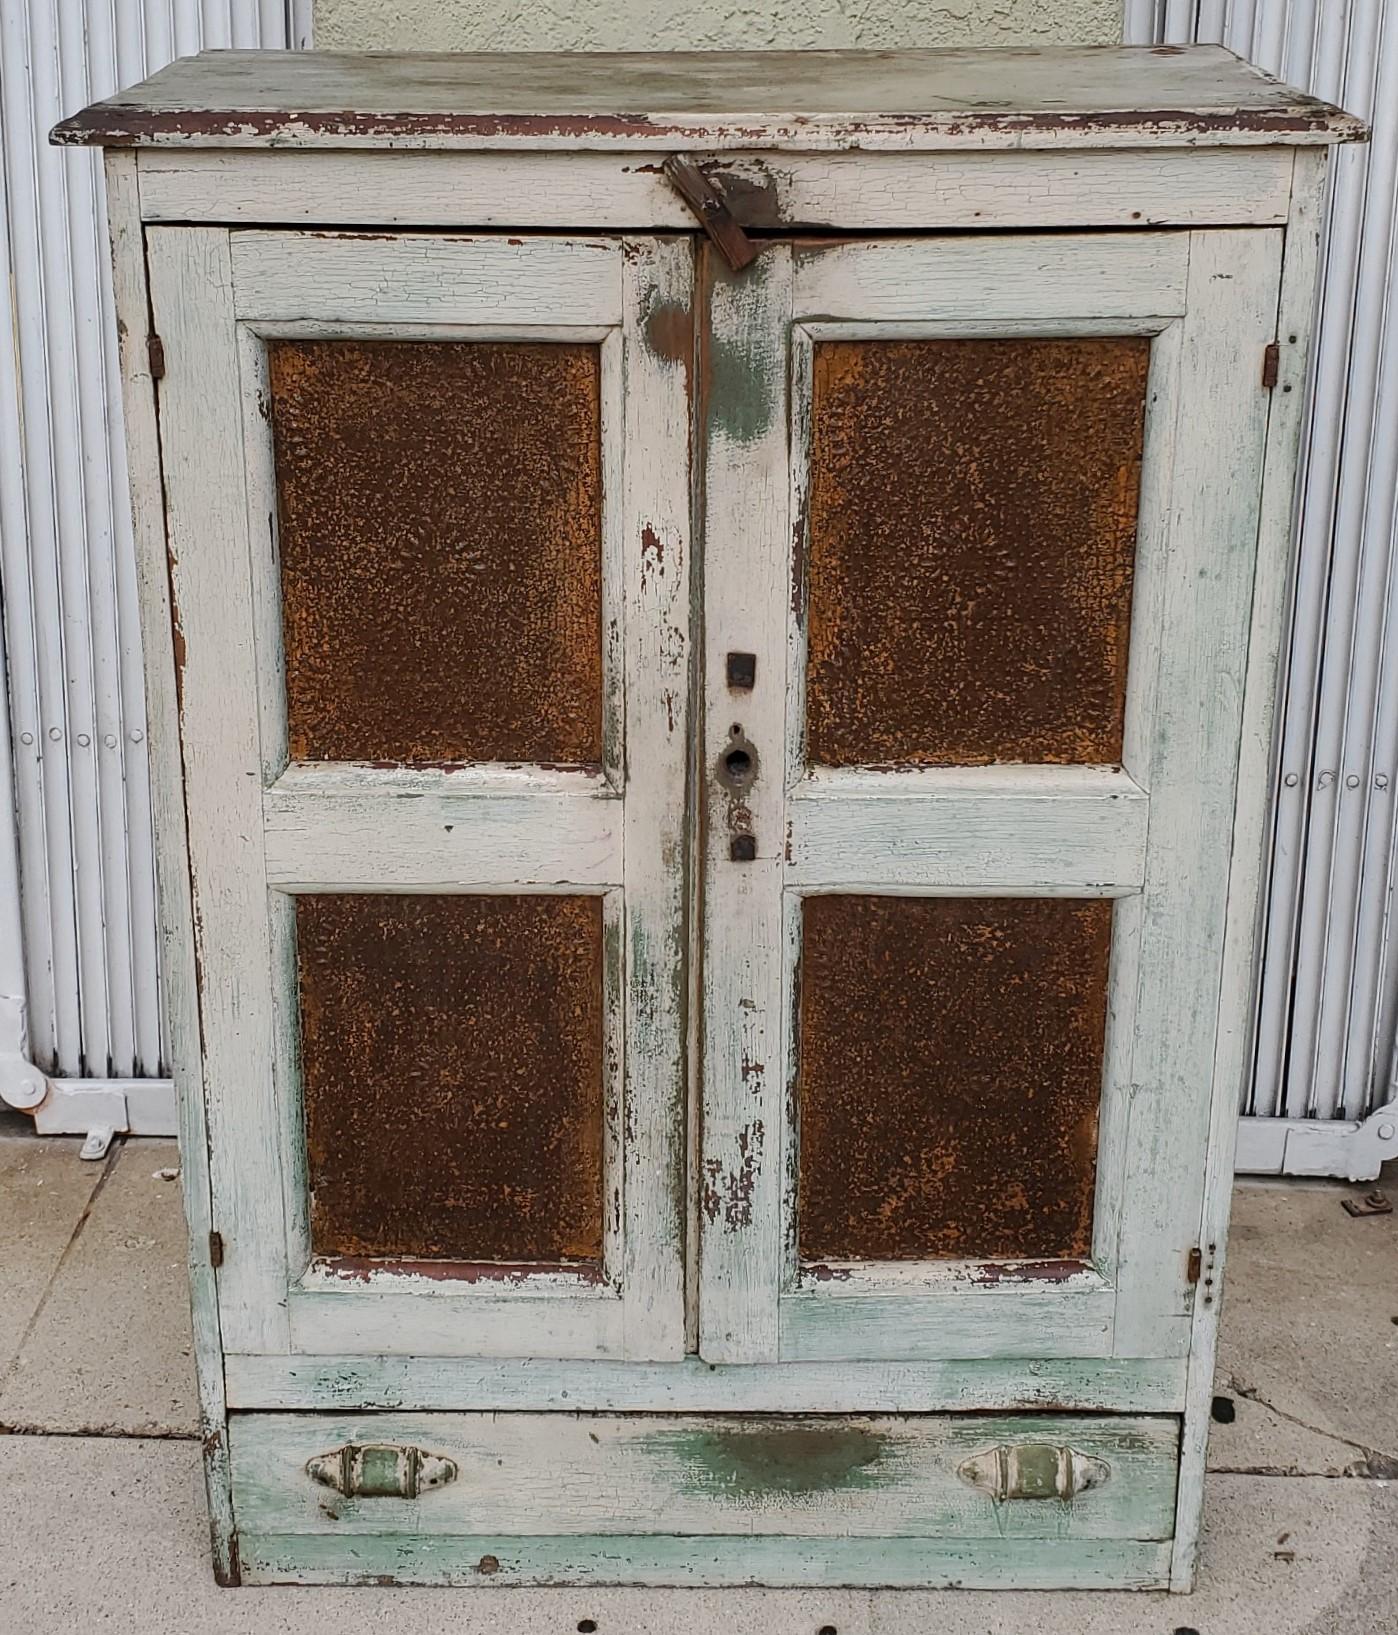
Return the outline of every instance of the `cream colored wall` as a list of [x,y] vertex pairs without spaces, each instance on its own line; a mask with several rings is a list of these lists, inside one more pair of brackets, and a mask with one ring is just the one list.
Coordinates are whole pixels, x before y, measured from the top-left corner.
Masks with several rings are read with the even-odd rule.
[[314,0],[314,44],[321,49],[508,50],[622,50],[953,46],[1001,46],[1120,42],[1124,0],[780,0],[742,5],[726,0],[532,0]]

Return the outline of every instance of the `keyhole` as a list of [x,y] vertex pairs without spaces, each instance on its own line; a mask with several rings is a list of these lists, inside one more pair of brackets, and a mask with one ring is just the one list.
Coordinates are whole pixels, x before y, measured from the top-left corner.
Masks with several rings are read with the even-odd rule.
[[735,730],[717,757],[716,770],[719,781],[734,795],[743,796],[756,779],[759,769],[759,758],[753,745],[742,733],[741,725],[735,723]]

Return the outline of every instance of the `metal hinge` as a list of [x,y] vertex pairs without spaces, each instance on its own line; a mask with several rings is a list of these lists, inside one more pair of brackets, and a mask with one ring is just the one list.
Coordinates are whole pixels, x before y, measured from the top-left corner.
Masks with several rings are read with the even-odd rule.
[[211,1266],[217,1269],[223,1265],[225,1253],[224,1242],[221,1233],[212,1230],[208,1237],[209,1259]]
[[153,332],[148,335],[148,354],[149,372],[152,379],[158,381],[164,378],[166,370],[163,342],[159,336]]
[[1265,389],[1273,389],[1277,385],[1279,377],[1280,355],[1279,344],[1274,341],[1265,347],[1262,375],[1262,384]]
[[1186,1274],[1187,1282],[1191,1285],[1195,1285],[1199,1282],[1202,1272],[1202,1249],[1197,1246],[1190,1249],[1188,1253]]

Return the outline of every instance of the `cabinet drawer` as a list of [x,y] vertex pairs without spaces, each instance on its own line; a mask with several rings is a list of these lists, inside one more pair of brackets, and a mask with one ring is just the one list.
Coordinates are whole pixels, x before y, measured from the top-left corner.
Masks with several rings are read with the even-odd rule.
[[483,1414],[421,1415],[234,1415],[230,1427],[234,1498],[240,1533],[539,1537],[549,1535],[769,1535],[816,1538],[1168,1539],[1173,1531],[1178,1433],[1176,1418],[1060,1415],[766,1416]]

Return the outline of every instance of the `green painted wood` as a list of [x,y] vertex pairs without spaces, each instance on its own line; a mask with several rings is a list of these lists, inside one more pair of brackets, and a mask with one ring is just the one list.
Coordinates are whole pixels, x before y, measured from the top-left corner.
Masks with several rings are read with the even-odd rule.
[[830,1587],[838,1586],[1057,1589],[1161,1589],[1168,1579],[1169,1545],[1151,1541],[1036,1540],[989,1537],[951,1541],[893,1537],[823,1540],[783,1537],[714,1536],[703,1539],[659,1536],[504,1537],[477,1535],[442,1538],[274,1534],[253,1532],[241,1536],[244,1582],[256,1584],[302,1583],[430,1585],[468,1587],[603,1585]]
[[[234,1414],[229,1425],[235,1502],[240,1532],[446,1535],[492,1531],[508,1535],[617,1533],[730,1534],[845,1537],[1168,1538],[1173,1530],[1179,1421],[1172,1417],[1049,1415],[805,1416],[586,1415],[555,1414],[378,1414],[353,1416]],[[306,1465],[346,1445],[411,1445],[456,1465],[457,1480],[415,1500],[329,1498]],[[998,1502],[963,1475],[962,1466],[1008,1445],[1067,1447],[1109,1467],[1102,1484],[1074,1498]]]
[[1144,1414],[1179,1412],[1184,1398],[1186,1367],[1184,1359],[961,1359],[907,1363],[791,1363],[739,1366],[710,1365],[697,1358],[660,1365],[530,1359],[501,1360],[342,1356],[290,1357],[230,1355],[224,1361],[228,1399],[231,1408],[267,1410],[519,1410],[739,1412],[896,1412],[1053,1410],[1116,1411]]

